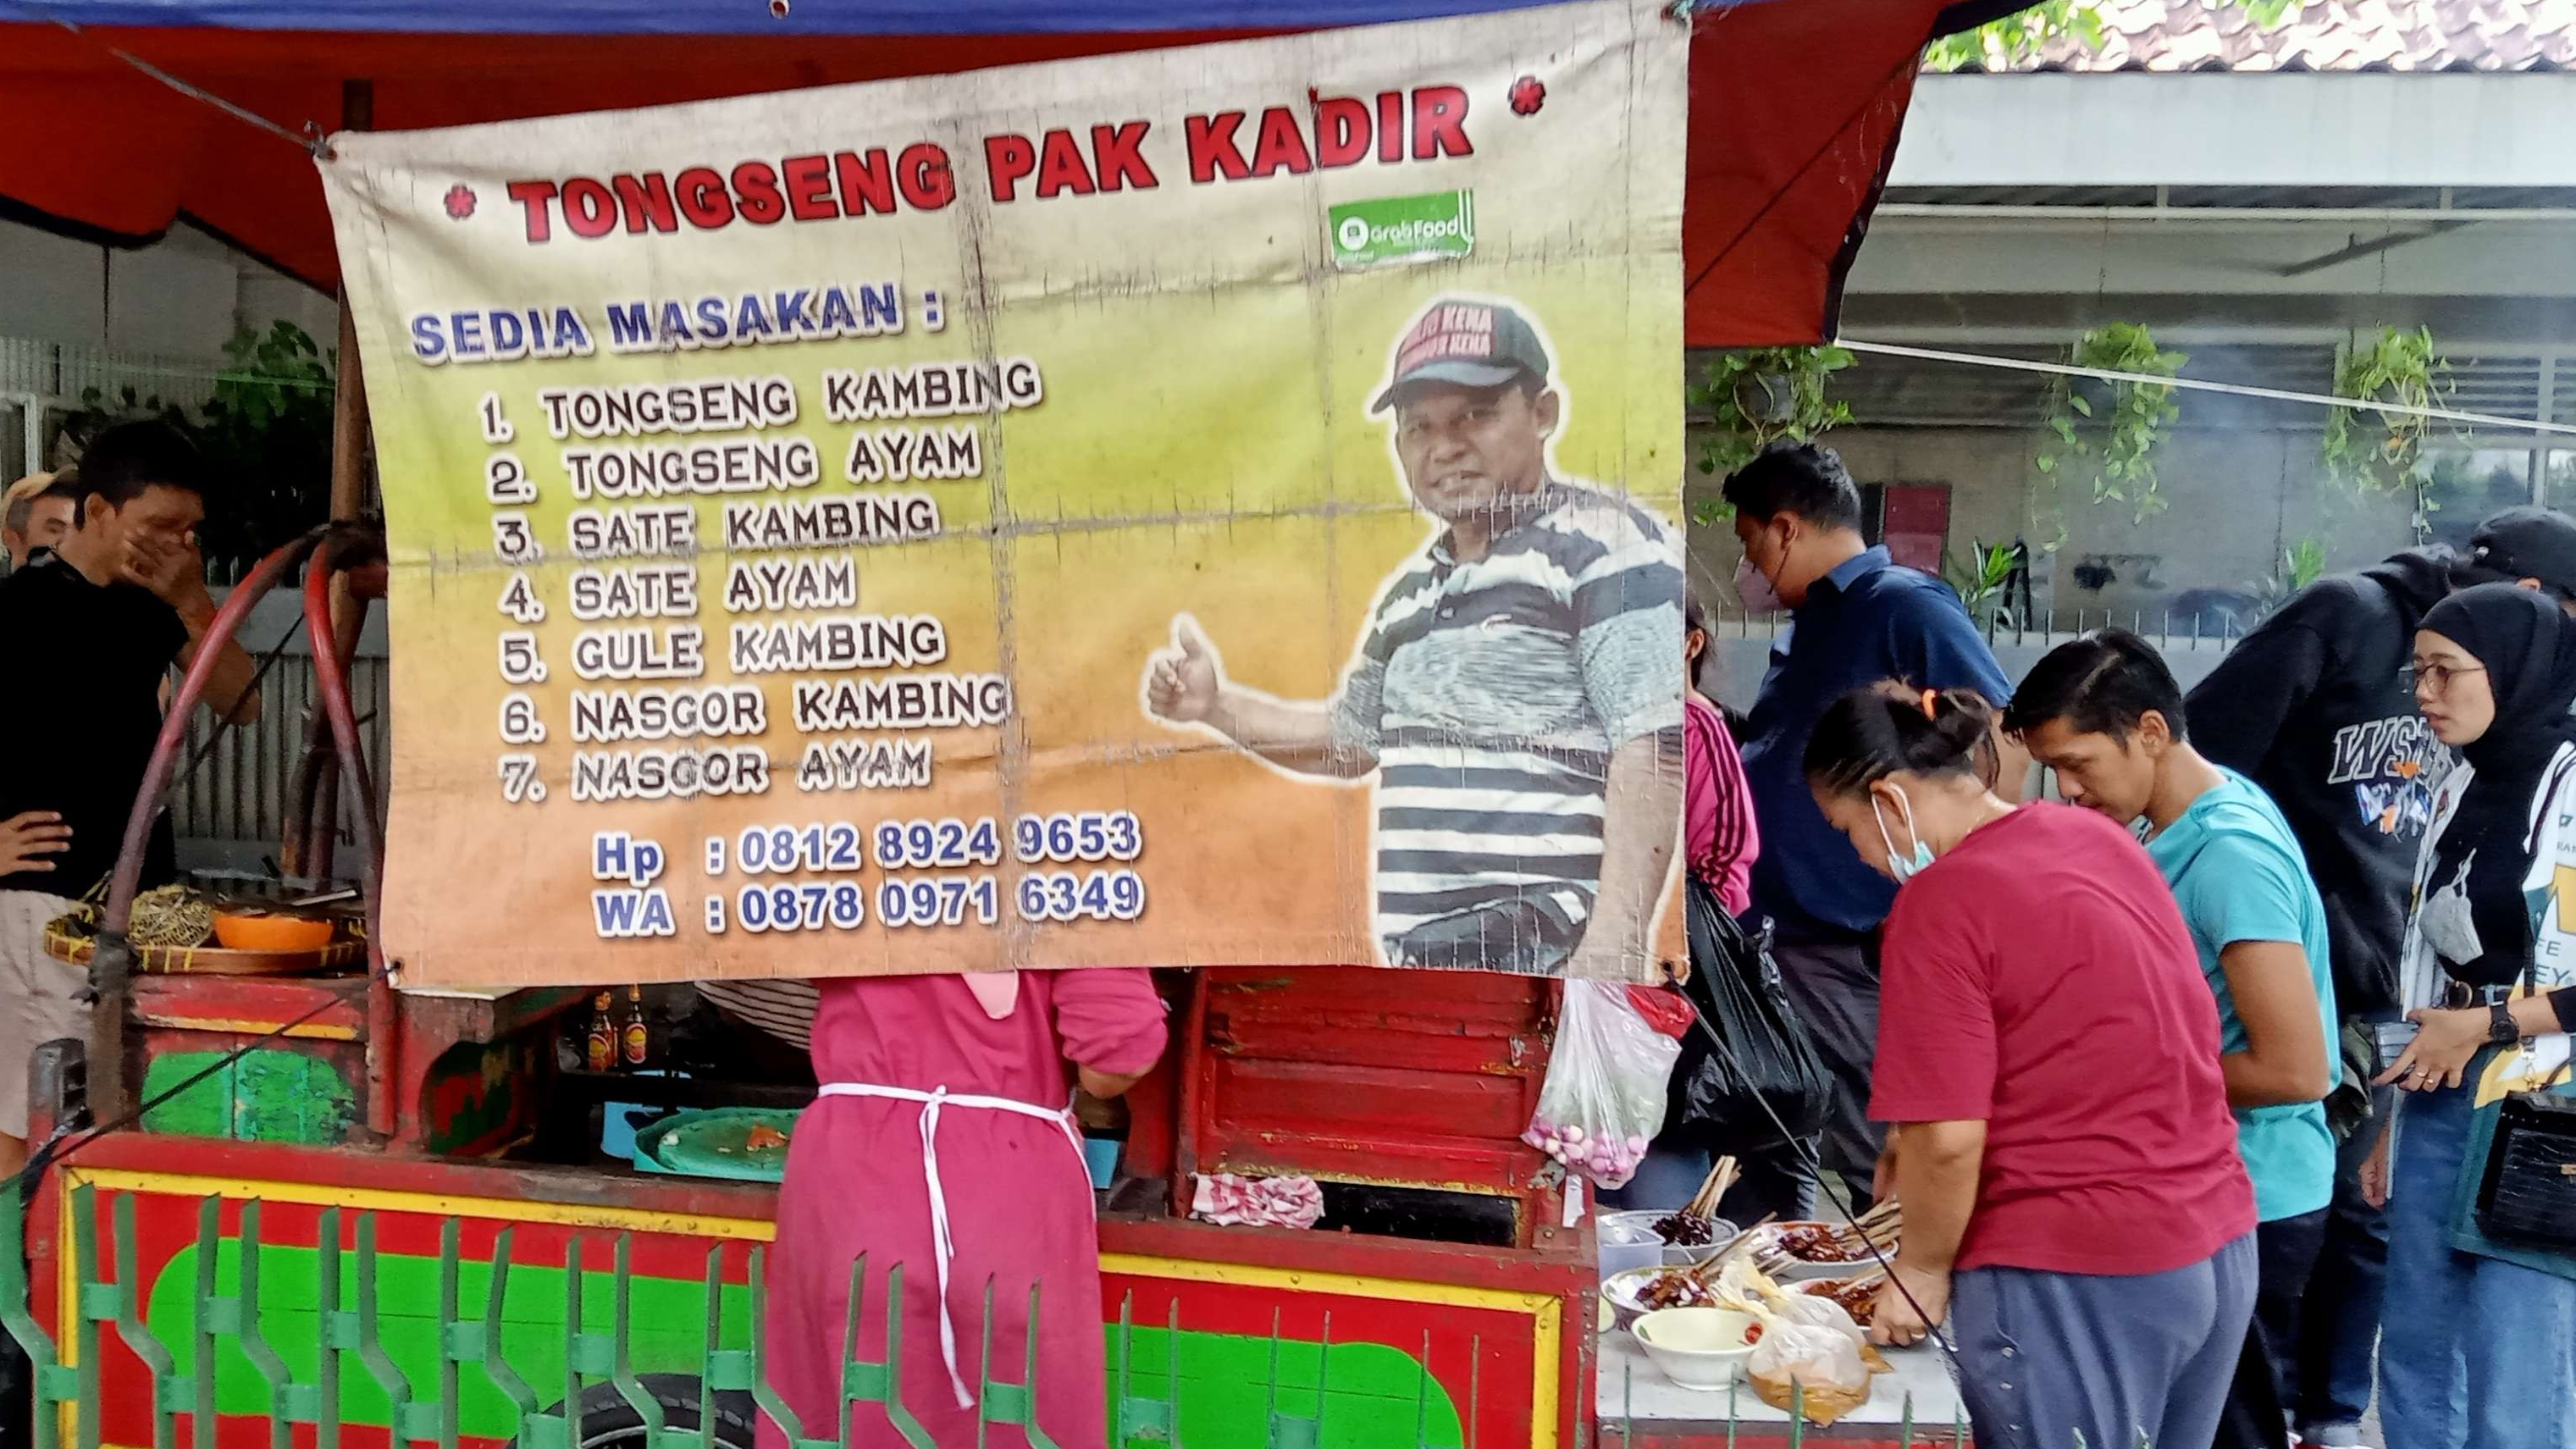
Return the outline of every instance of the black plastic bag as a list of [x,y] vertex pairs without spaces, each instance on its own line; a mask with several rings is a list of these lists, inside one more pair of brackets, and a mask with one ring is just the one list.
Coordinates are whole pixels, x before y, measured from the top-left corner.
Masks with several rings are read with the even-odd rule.
[[1692,969],[1682,991],[1727,1048],[1721,1053],[1696,1026],[1687,1037],[1672,1082],[1667,1129],[1712,1152],[1744,1153],[1779,1145],[1784,1124],[1791,1139],[1812,1138],[1821,1130],[1830,1082],[1809,1037],[1790,1009],[1765,929],[1759,936],[1750,936],[1703,881],[1689,879],[1687,927]]

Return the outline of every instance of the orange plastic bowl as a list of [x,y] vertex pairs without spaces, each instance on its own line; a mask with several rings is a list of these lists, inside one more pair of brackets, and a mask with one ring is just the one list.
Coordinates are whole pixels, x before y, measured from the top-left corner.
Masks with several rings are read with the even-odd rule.
[[235,950],[267,952],[317,952],[331,944],[335,931],[334,922],[283,915],[240,914],[217,914],[213,926],[220,946]]

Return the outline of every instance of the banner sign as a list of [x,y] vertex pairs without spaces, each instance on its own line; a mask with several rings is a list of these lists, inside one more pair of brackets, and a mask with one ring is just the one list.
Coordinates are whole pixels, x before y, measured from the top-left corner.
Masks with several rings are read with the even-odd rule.
[[1680,805],[1681,216],[1687,31],[1650,3],[1591,4],[442,131],[340,135],[323,167],[360,342],[390,536],[393,747],[384,938],[408,985],[485,985],[1155,964],[1401,964],[1643,978],[1669,898]]

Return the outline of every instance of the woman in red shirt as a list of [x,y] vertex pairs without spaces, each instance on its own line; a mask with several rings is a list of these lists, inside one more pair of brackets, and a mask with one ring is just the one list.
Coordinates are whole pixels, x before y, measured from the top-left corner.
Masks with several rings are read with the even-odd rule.
[[1981,1449],[2060,1449],[2067,1444],[2193,1446],[2210,1444],[2246,1333],[2256,1287],[2255,1209],[2219,1067],[2217,1013],[2180,911],[2152,860],[2126,832],[2095,813],[2052,804],[2011,806],[1985,787],[1973,765],[1996,715],[1973,691],[1922,691],[1889,682],[1844,696],[1827,709],[1810,738],[1803,765],[1821,810],[1869,864],[1900,884],[1882,943],[1882,1001],[1869,1115],[1892,1126],[1879,1191],[1904,1201],[1907,1227],[1874,1322],[1880,1341],[1907,1345],[1950,1319],[1968,1408]]

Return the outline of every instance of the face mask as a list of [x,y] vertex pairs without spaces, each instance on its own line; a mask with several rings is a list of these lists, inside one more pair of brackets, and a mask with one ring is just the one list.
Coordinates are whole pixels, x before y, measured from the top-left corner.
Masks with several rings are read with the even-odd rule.
[[1872,810],[1887,848],[1886,864],[1892,877],[1900,886],[1934,863],[1935,858],[1930,848],[1917,837],[1910,809],[1910,800],[1899,790],[1897,796],[1909,836],[1915,836],[1916,841],[1911,858],[1903,858],[1898,855],[1876,797],[1872,796]]
[[1781,612],[1787,607],[1778,594],[1771,580],[1753,565],[1748,555],[1740,559],[1734,574],[1733,584],[1749,615],[1758,616]]

